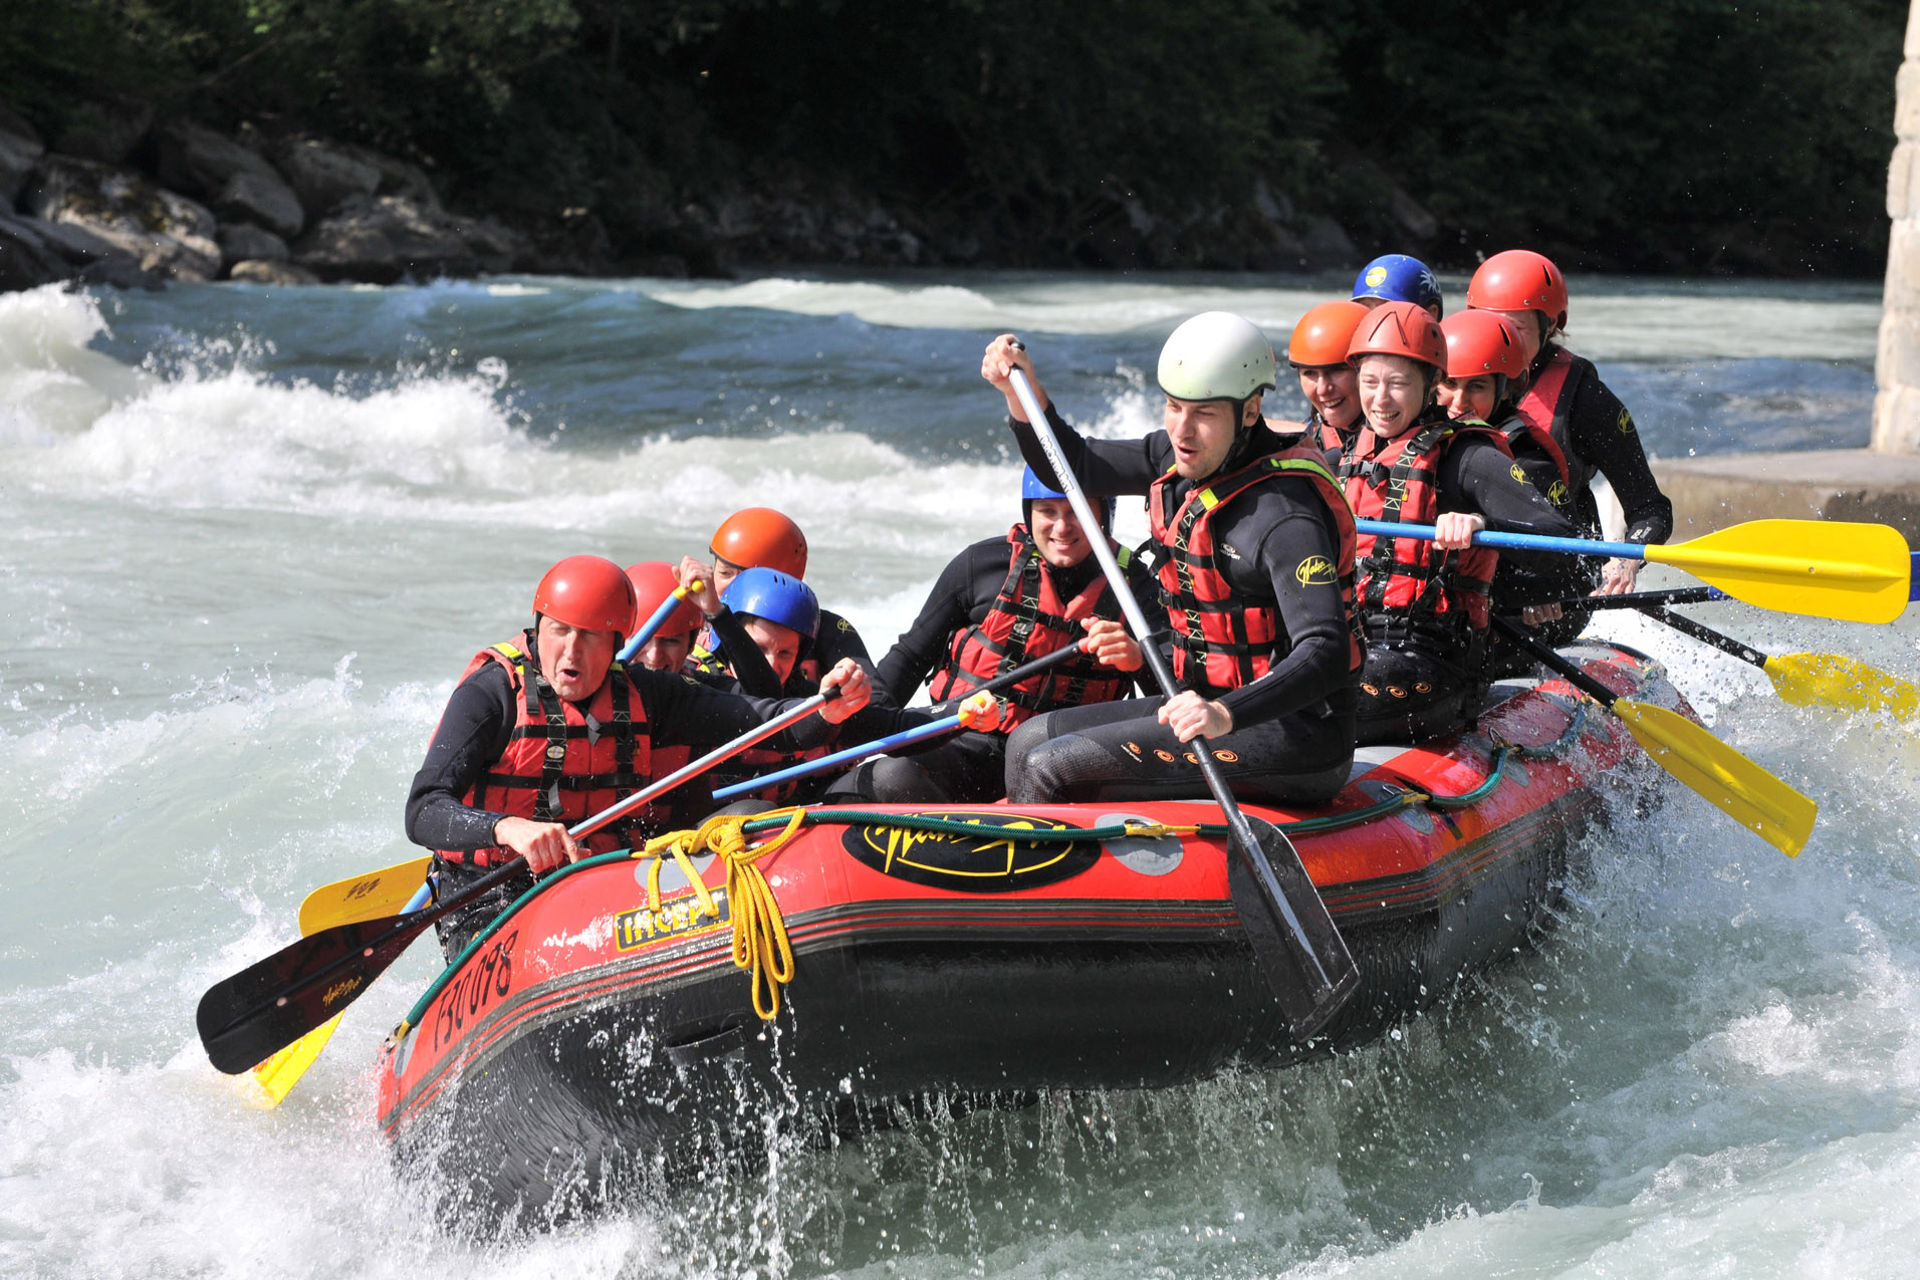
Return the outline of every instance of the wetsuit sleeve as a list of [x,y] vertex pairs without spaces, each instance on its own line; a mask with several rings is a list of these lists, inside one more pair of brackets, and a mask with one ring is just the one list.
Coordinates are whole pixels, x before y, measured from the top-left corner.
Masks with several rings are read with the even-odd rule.
[[[973,544],[949,562],[941,572],[915,620],[880,661],[876,671],[876,686],[885,689],[894,705],[906,704],[948,655],[952,635],[977,621],[972,615],[976,594],[976,562],[980,549],[993,547],[994,541]],[[1006,554],[1001,555],[1001,571],[1005,569]],[[996,540],[1004,553],[1005,540]]]
[[[695,759],[796,706],[801,698],[766,699],[726,693],[685,675],[648,672],[634,674],[635,685],[640,689],[654,742],[667,746],[687,745]],[[815,714],[765,740],[766,747],[788,751],[809,749],[829,740],[834,727]]]
[[[1441,511],[1477,512],[1485,517],[1491,530],[1578,538],[1580,530],[1528,480],[1513,477],[1515,463],[1488,440],[1469,437],[1451,449],[1443,460],[1439,478]],[[1570,556],[1546,551],[1525,552],[1503,549],[1496,569],[1499,601],[1504,608],[1549,602],[1581,591],[1569,585],[1568,572],[1578,564]]]
[[741,691],[751,696],[778,697],[781,692],[780,685],[764,656],[738,616],[723,604],[719,612],[709,621],[722,658],[732,671]]
[[1576,529],[1533,484],[1495,444],[1483,438],[1467,437],[1448,450],[1441,464],[1438,482],[1440,511],[1476,513],[1483,516],[1491,530],[1576,538]]
[[[1155,431],[1142,438],[1118,441],[1086,439],[1064,421],[1050,402],[1046,415],[1066,460],[1086,493],[1097,497],[1147,494],[1154,480],[1167,469],[1173,455],[1165,431]],[[1043,482],[1061,488],[1032,425],[1008,418],[1024,459]]]
[[1626,541],[1638,543],[1664,543],[1671,537],[1673,526],[1672,502],[1659,490],[1630,413],[1597,376],[1582,380],[1570,415],[1569,433],[1575,452],[1607,478],[1622,506],[1626,524]]
[[493,827],[505,813],[472,808],[462,801],[479,779],[505,752],[516,717],[511,683],[504,667],[490,661],[455,687],[411,788],[404,813],[407,838],[427,848],[460,851],[494,846]]
[[820,614],[819,633],[814,642],[813,653],[819,664],[820,671],[823,675],[844,658],[851,658],[871,676],[876,669],[868,649],[856,628],[843,616],[824,610]]
[[[1299,710],[1352,683],[1345,609],[1336,577],[1299,571],[1313,556],[1334,564],[1338,549],[1330,515],[1307,508],[1298,499],[1269,488],[1234,525],[1244,527],[1256,520],[1268,524],[1252,567],[1260,582],[1253,597],[1270,596],[1275,602],[1282,631],[1290,642],[1289,652],[1262,677],[1219,698],[1239,728],[1267,721]],[[1238,528],[1229,528],[1221,540],[1241,547],[1249,541]]]

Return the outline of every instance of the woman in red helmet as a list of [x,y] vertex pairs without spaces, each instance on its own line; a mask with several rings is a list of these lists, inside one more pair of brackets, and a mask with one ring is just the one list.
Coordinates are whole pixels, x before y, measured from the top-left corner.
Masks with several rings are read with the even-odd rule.
[[1427,738],[1461,719],[1465,698],[1479,683],[1489,616],[1489,591],[1499,559],[1497,551],[1472,545],[1472,535],[1487,528],[1567,537],[1572,528],[1516,466],[1504,437],[1482,421],[1450,418],[1435,401],[1436,386],[1447,371],[1446,339],[1429,313],[1410,302],[1389,302],[1375,309],[1356,331],[1350,350],[1365,418],[1340,468],[1345,493],[1358,519],[1435,526],[1437,535],[1432,541],[1360,534],[1356,551],[1357,592],[1368,642],[1355,725],[1359,744]]
[[[1525,345],[1528,363],[1527,380],[1517,401],[1517,412],[1534,428],[1552,435],[1569,466],[1574,518],[1582,536],[1597,537],[1602,533],[1598,509],[1589,486],[1596,473],[1605,476],[1623,507],[1627,542],[1663,543],[1672,535],[1672,507],[1654,479],[1630,413],[1600,379],[1592,362],[1567,350],[1555,340],[1566,328],[1569,296],[1563,275],[1549,259],[1528,250],[1509,250],[1490,256],[1476,271],[1468,286],[1468,306],[1501,314],[1514,323]],[[1640,561],[1607,561],[1597,586],[1600,594],[1631,591]],[[1577,567],[1585,563],[1568,558],[1567,595],[1593,590],[1593,577]]]
[[[1288,358],[1298,377],[1301,391],[1308,403],[1307,439],[1319,443],[1335,465],[1359,428],[1361,414],[1354,369],[1346,357],[1354,332],[1370,311],[1358,301],[1339,300],[1320,304],[1308,310],[1296,324],[1289,343]],[[1276,424],[1276,429],[1286,429],[1285,424]]]
[[[636,655],[638,665],[654,670],[678,673],[686,669],[694,638],[704,619],[697,605],[684,598]],[[681,585],[674,567],[662,561],[647,561],[628,566],[626,572],[636,591],[636,625],[647,621]]]
[[[475,655],[455,688],[412,786],[406,808],[406,832],[414,842],[433,849],[443,897],[519,855],[530,870],[439,923],[441,942],[449,957],[539,877],[567,862],[629,844],[639,833],[691,824],[713,807],[700,779],[580,842],[567,829],[793,705],[723,694],[677,673],[627,667],[614,657],[635,624],[636,594],[625,571],[596,555],[561,560],[544,576],[533,597],[534,626]],[[842,696],[768,742],[801,751],[827,738],[835,726],[866,706],[870,686],[866,672],[850,661],[831,670],[819,686],[840,688]]]
[[[726,624],[726,610],[721,598],[735,576],[747,568],[767,568],[804,580],[808,559],[808,543],[796,522],[774,509],[755,507],[733,513],[717,529],[709,548],[714,560],[710,566],[690,557],[683,559],[680,571],[683,582],[703,578],[708,588],[693,598],[709,621],[713,643],[696,645],[692,660],[700,670],[713,673],[728,667],[746,692],[760,696],[804,696],[820,672],[851,658],[871,676],[875,666],[859,633],[845,617],[823,608],[820,612],[818,635],[807,640],[790,676],[781,681],[739,641],[736,627]],[[724,662],[714,656],[723,649],[729,656]]]

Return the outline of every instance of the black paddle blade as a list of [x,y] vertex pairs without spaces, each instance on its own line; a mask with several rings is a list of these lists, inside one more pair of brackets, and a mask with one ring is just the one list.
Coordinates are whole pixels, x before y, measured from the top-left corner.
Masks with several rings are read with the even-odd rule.
[[339,925],[301,939],[208,989],[199,1004],[196,1019],[201,1040],[215,1068],[230,1075],[242,1073],[316,1028],[349,1005],[383,972],[432,921],[422,913]]
[[1360,971],[1289,839],[1271,824],[1250,816],[1245,819],[1261,846],[1248,857],[1235,837],[1228,855],[1228,877],[1231,896],[1258,963],[1296,1040],[1304,1041],[1320,1030],[1345,1003],[1359,984]]

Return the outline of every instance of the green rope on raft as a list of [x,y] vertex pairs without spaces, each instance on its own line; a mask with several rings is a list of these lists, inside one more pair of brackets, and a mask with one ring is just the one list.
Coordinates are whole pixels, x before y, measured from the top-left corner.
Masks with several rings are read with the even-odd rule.
[[[1495,745],[1486,779],[1472,790],[1452,797],[1410,790],[1353,811],[1275,824],[1289,834],[1315,833],[1356,827],[1416,805],[1455,810],[1470,807],[1491,794],[1502,780],[1508,758],[1539,759],[1562,755],[1579,738],[1588,710],[1582,702],[1560,738],[1536,748],[1502,742]],[[409,1010],[401,1026],[410,1029],[462,965],[532,899],[565,878],[601,865],[631,860],[633,851],[623,850],[600,855],[561,867],[514,901],[455,957]],[[872,825],[964,836],[979,836],[982,824],[906,814],[838,809],[823,813],[808,809],[800,816],[801,825]],[[1204,823],[1167,829],[1156,824],[1116,823],[1097,827],[1023,830],[1022,839],[1033,843],[1119,840],[1175,830],[1213,838],[1226,838],[1231,830],[1225,823]],[[789,827],[794,818],[791,812],[747,821],[741,829],[748,834]]]

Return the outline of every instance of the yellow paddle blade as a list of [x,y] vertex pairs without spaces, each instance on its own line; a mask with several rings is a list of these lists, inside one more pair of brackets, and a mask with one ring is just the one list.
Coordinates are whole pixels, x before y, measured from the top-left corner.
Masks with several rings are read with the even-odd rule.
[[1883,623],[1894,621],[1909,605],[1912,552],[1899,532],[1888,525],[1807,520],[1768,519],[1736,525],[1681,544],[1646,546],[1645,560],[1678,567],[1742,601],[1759,607],[1852,621]]
[[1843,655],[1824,653],[1800,653],[1768,656],[1763,668],[1782,700],[1800,705],[1828,706],[1844,710],[1883,713],[1905,720],[1920,712],[1920,687]]
[[250,1073],[239,1078],[255,1104],[265,1109],[277,1107],[311,1066],[335,1032],[344,1010],[292,1044],[274,1054],[254,1067]]
[[303,936],[340,925],[398,914],[425,878],[431,859],[423,857],[408,862],[323,885],[310,893],[302,904],[299,915],[299,927]]
[[1796,856],[1811,834],[1817,811],[1816,803],[1723,742],[1696,723],[1676,713],[1657,706],[1620,699],[1611,706],[1655,763],[1790,857]]

